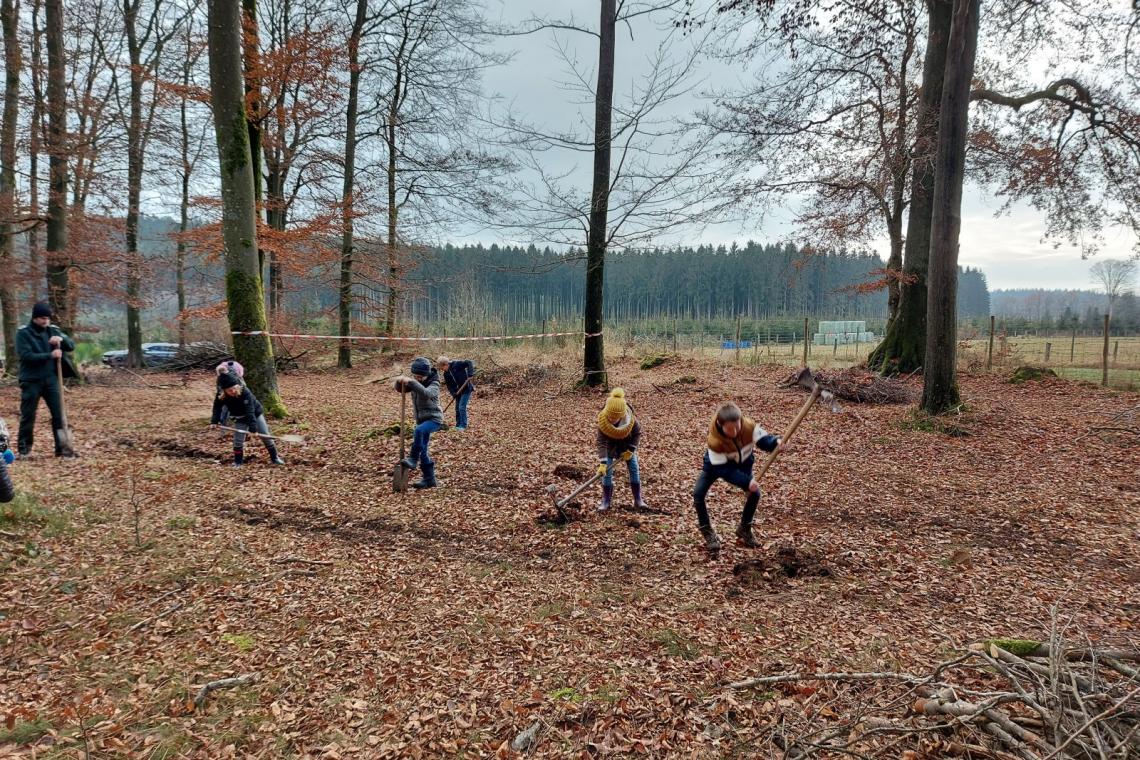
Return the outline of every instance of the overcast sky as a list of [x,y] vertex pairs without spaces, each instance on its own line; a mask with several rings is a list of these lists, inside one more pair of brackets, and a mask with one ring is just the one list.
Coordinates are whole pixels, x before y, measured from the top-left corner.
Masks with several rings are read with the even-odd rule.
[[[1017,207],[1001,218],[993,214],[1003,203],[981,188],[967,187],[963,210],[960,264],[980,268],[986,275],[991,289],[1029,287],[1090,289],[1089,266],[1075,247],[1042,240],[1044,225],[1041,215],[1029,207]],[[592,109],[582,110],[557,83],[566,79],[565,66],[556,53],[555,36],[574,51],[592,76],[598,41],[593,37],[575,33],[546,31],[527,36],[505,38],[501,49],[514,51],[515,58],[505,66],[488,72],[483,79],[486,93],[513,105],[514,112],[534,123],[551,127],[577,122],[592,123]],[[617,42],[615,101],[634,86],[649,57],[670,33],[643,19],[637,19],[630,29],[620,29]],[[572,15],[579,24],[597,28],[599,0],[488,0],[488,12],[506,23],[519,23],[532,14],[565,20]],[[747,240],[772,241],[783,239],[791,232],[784,216],[775,215],[768,218],[721,224],[711,228],[689,230],[665,242],[716,243]],[[679,106],[683,111],[696,112],[708,105],[702,94],[712,88],[723,89],[745,79],[747,72],[705,60],[701,64],[702,83]],[[1132,241],[1126,229],[1109,230],[1099,258],[1124,258],[1130,256]],[[582,162],[577,177],[585,194],[588,190],[588,156],[550,156],[560,169],[570,169],[574,161]],[[504,241],[501,232],[477,234],[481,242]],[[874,247],[885,257],[887,250],[885,239]],[[683,51],[690,40],[674,40],[678,50]]]

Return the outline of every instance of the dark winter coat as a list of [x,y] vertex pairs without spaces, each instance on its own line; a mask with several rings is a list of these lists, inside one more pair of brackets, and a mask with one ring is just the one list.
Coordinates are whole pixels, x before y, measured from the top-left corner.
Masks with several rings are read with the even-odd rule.
[[241,422],[251,426],[256,422],[257,418],[264,413],[263,407],[248,388],[241,385],[241,393],[235,397],[223,393],[215,397],[212,413],[211,424],[219,424],[221,420],[221,413],[223,408],[228,409],[231,422]]
[[56,377],[56,360],[50,355],[55,348],[49,342],[51,337],[58,336],[62,339],[59,348],[64,352],[63,363],[63,374],[64,378],[79,377],[66,355],[75,349],[75,343],[55,325],[40,327],[33,322],[18,329],[16,335],[16,349],[20,365],[19,382],[41,382],[50,380]]
[[443,374],[443,378],[449,392],[453,397],[457,396],[466,382],[466,388],[462,391],[466,393],[474,391],[475,387],[473,379],[475,372],[474,362],[467,360],[449,362],[448,368]]

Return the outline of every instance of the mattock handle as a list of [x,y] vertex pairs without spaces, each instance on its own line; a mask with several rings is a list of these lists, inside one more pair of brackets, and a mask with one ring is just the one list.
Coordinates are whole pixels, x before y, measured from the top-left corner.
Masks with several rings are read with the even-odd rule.
[[[791,439],[801,423],[821,394],[822,388],[817,384],[812,390],[809,398],[792,422],[788,429],[781,438],[781,444]],[[779,447],[775,451],[771,452],[764,462],[759,473],[753,478],[758,481],[762,478],[779,454]]]

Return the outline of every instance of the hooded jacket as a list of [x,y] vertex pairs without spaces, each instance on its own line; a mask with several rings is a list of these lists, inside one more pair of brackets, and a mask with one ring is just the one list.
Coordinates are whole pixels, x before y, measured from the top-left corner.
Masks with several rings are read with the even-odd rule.
[[736,436],[730,439],[724,432],[714,414],[707,439],[707,454],[709,462],[715,466],[731,463],[738,464],[745,462],[754,455],[754,451],[757,447],[766,452],[770,452],[775,449],[779,439],[759,426],[751,418],[742,417],[740,430]]
[[16,334],[16,349],[20,364],[19,375],[20,382],[43,382],[56,378],[55,359],[50,355],[55,347],[49,342],[51,337],[58,336],[62,339],[59,347],[64,353],[62,361],[63,377],[79,377],[66,354],[75,350],[75,343],[55,325],[41,327],[30,321],[27,325],[20,327]]

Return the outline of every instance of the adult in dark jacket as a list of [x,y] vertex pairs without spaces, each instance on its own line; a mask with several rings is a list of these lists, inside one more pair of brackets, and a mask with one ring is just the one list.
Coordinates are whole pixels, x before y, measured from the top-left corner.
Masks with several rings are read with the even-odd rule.
[[450,394],[455,401],[456,429],[461,431],[468,429],[468,406],[471,395],[475,389],[474,383],[475,367],[474,362],[467,360],[453,360],[446,356],[442,356],[437,359],[436,366]]
[[51,324],[52,311],[48,303],[40,302],[34,305],[30,322],[16,331],[16,348],[19,359],[19,381],[21,389],[21,406],[17,448],[21,457],[29,455],[33,446],[35,421],[38,404],[41,398],[47,403],[51,416],[56,456],[75,456],[74,452],[60,441],[63,422],[61,399],[62,390],[57,379],[57,362],[61,362],[64,378],[78,376],[65,354],[74,351],[75,345],[57,326]]
[[218,376],[217,386],[221,391],[215,395],[210,425],[221,425],[223,411],[228,411],[228,419],[235,430],[233,436],[233,466],[240,467],[244,462],[244,451],[247,431],[258,433],[268,453],[271,464],[280,465],[286,464],[280,456],[272,439],[267,437],[270,433],[261,403],[233,372],[225,372]]
[[413,441],[409,457],[402,462],[407,470],[414,470],[419,466],[422,470],[422,479],[412,484],[413,488],[419,489],[432,488],[438,485],[435,475],[435,461],[431,459],[429,452],[430,436],[441,428],[443,419],[439,403],[440,384],[439,375],[426,357],[416,357],[410,365],[411,377],[401,376],[395,379],[395,390],[411,393],[417,425],[414,430]]

